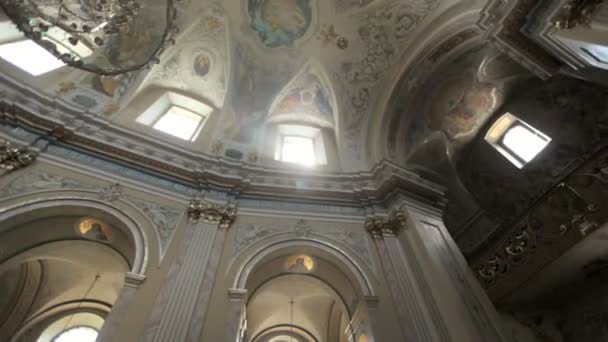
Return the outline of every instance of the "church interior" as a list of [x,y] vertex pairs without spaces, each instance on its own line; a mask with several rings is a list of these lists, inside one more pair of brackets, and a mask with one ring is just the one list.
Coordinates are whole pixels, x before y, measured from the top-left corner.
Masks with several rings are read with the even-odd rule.
[[0,342],[608,342],[608,0],[0,0]]

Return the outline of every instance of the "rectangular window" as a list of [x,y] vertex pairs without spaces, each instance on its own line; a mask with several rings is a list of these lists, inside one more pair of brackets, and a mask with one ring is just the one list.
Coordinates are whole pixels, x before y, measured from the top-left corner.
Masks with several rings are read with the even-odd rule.
[[522,168],[531,161],[550,143],[551,139],[543,133],[511,114],[507,112],[495,122],[486,134],[485,138],[493,147],[518,168]]
[[299,136],[283,136],[281,154],[281,160],[285,162],[290,162],[304,165],[311,166],[316,164],[316,158],[315,156],[313,139]]
[[199,126],[203,118],[203,117],[185,109],[177,106],[171,106],[165,114],[154,124],[153,128],[182,139],[191,141]]
[[38,76],[61,67],[64,66],[64,63],[42,47],[36,43],[28,39],[15,42],[8,43],[0,45],[0,57],[21,69],[34,76]]
[[297,164],[310,167],[321,165],[327,165],[327,160],[322,130],[316,127],[300,125],[283,124],[277,125],[275,149],[275,160],[284,162]]
[[502,141],[503,145],[527,163],[531,161],[536,155],[546,147],[549,141],[535,132],[523,125],[515,125],[508,130],[505,134]]

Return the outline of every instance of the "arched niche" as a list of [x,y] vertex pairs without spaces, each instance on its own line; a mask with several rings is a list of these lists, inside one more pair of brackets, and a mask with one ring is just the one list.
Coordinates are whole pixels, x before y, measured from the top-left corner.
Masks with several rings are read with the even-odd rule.
[[[301,336],[305,342],[334,337],[320,336],[316,332],[310,315],[306,316],[306,305],[309,305],[308,310],[312,312],[310,305],[324,307],[317,309],[328,314],[324,328],[329,336],[329,331],[343,331],[350,339],[355,337],[354,326],[369,332],[372,328],[360,323],[366,320],[368,304],[376,299],[376,282],[370,271],[357,256],[333,242],[319,237],[300,238],[284,236],[269,238],[252,245],[238,256],[230,269],[229,273],[233,280],[230,294],[240,293],[242,301],[235,304],[234,308],[241,307],[238,315],[233,315],[228,319],[236,319],[240,321],[251,319],[248,323],[247,339],[255,336],[262,342],[261,336],[267,336],[264,331],[281,324],[288,324],[310,332],[313,338]],[[283,304],[288,297],[294,297],[293,302],[302,301],[300,309],[295,302],[290,308],[286,307],[276,311],[281,315],[292,314],[297,311],[302,316],[300,322],[278,322],[276,312],[269,312],[261,319],[257,317],[248,317],[250,310],[263,311],[273,301],[279,301]],[[290,284],[296,284],[304,294],[296,296],[290,288]],[[228,341],[243,333],[242,328],[240,332],[227,331]],[[294,261],[299,257],[311,258],[312,262],[302,261],[298,267]],[[228,329],[239,329],[239,324],[228,324]],[[263,303],[259,303],[261,296],[266,296]],[[312,299],[306,300],[309,295]]]
[[[27,223],[31,223],[38,220],[58,219],[70,217],[79,219],[88,217],[100,219],[114,228],[126,241],[122,241],[123,249],[129,246],[129,253],[125,253],[125,257],[128,259],[131,273],[144,275],[150,260],[157,260],[160,256],[160,246],[158,234],[152,222],[137,208],[126,201],[120,200],[109,202],[99,199],[99,195],[86,191],[47,191],[29,194],[9,199],[0,203],[0,235],[17,231],[21,227],[27,227]],[[78,239],[75,227],[72,234],[52,235],[45,240],[45,236],[39,237],[37,244],[65,239]],[[14,255],[27,248],[27,242],[19,242],[24,246],[11,246],[14,251],[10,253],[5,250],[0,257],[0,261],[7,259],[8,255]],[[122,249],[115,245],[117,250]]]
[[240,254],[235,261],[231,268],[236,271],[232,284],[232,288],[245,288],[252,272],[257,267],[266,261],[277,257],[277,256],[301,252],[305,252],[322,258],[328,260],[339,267],[352,281],[363,296],[376,296],[375,283],[372,273],[359,258],[349,251],[331,241],[317,237],[305,238],[294,238],[290,236],[285,236],[280,238],[270,239],[254,244]]
[[[122,254],[107,245],[87,240],[64,240],[43,244],[29,249],[0,264],[0,277],[3,282],[16,283],[15,291],[6,294],[11,304],[2,308],[2,315],[9,314],[9,318],[0,322],[0,338],[18,342],[27,341],[48,342],[64,330],[79,326],[90,326],[99,332],[122,290],[125,274],[129,269],[128,262]],[[19,270],[19,275],[15,277],[14,270]]]
[[[105,201],[100,198],[98,193],[71,190],[67,191],[44,191],[16,196],[0,201],[0,238],[3,242],[0,254],[0,274],[5,273],[9,289],[12,283],[17,282],[15,296],[3,311],[10,311],[9,317],[15,318],[0,322],[0,340],[19,337],[18,341],[36,341],[47,328],[56,321],[79,312],[91,312],[107,322],[112,321],[114,326],[124,313],[125,301],[130,300],[135,289],[144,279],[149,259],[157,259],[160,254],[159,248],[150,248],[158,243],[157,233],[151,222],[137,209],[124,200]],[[114,314],[114,309],[121,301],[120,314]],[[101,342],[107,340],[100,336]]]

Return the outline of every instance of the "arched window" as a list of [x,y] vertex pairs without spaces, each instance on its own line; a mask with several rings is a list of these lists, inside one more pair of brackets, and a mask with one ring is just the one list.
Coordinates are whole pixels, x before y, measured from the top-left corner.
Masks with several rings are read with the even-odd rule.
[[76,313],[69,313],[54,321],[44,329],[36,341],[37,342],[93,342],[96,340],[100,330],[104,323],[104,318],[95,313],[89,312],[78,312]]
[[95,342],[99,333],[99,331],[91,327],[85,326],[79,326],[66,329],[60,333],[54,338],[53,337],[52,342]]

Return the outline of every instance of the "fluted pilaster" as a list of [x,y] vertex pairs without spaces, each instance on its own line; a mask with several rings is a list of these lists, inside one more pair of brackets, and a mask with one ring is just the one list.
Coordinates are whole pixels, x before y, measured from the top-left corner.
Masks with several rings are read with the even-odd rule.
[[188,208],[189,225],[179,248],[179,252],[168,273],[162,288],[159,298],[148,321],[145,331],[144,341],[162,342],[169,341],[179,342],[184,341],[199,341],[208,308],[209,301],[219,262],[219,258],[225,241],[226,231],[236,216],[236,207],[227,205],[220,205],[203,200],[192,200]]
[[413,253],[408,253],[397,237],[408,229],[407,217],[401,209],[395,209],[390,212],[388,216],[376,216],[367,218],[365,225],[366,229],[374,240],[382,265],[389,289],[393,298],[399,319],[403,323],[401,326],[404,339],[423,342],[440,341],[449,341],[449,337],[445,326],[434,310],[435,303],[423,291],[424,281],[417,264]]

